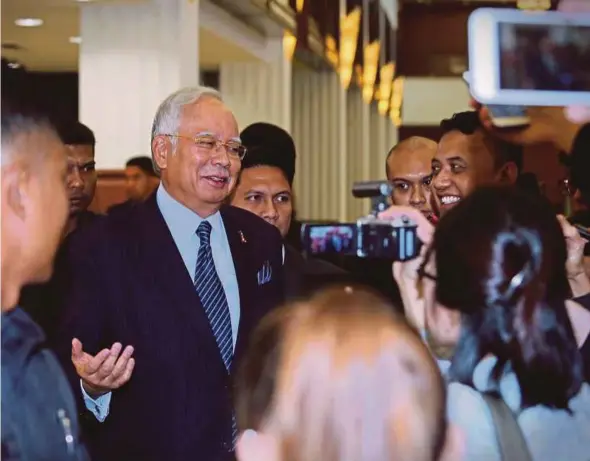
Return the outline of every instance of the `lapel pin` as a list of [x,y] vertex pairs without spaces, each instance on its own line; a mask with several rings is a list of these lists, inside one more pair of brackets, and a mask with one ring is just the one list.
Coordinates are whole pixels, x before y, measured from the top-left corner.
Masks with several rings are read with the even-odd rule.
[[247,241],[242,231],[240,231],[242,230],[238,231],[239,237],[240,235],[240,241],[243,243],[247,243]]

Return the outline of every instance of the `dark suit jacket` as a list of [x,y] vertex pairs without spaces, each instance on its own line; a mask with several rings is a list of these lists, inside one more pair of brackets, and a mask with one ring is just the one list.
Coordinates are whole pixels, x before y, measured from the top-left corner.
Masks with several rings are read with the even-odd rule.
[[305,257],[290,245],[285,244],[285,257],[284,264],[285,286],[285,294],[287,299],[290,300],[306,296],[317,290],[333,284],[342,283],[351,283],[352,279],[349,273],[335,265],[321,259],[309,258]]
[[[93,426],[88,436],[93,460],[149,461],[222,460],[231,459],[232,433],[232,378],[226,371],[208,320],[183,261],[157,205],[155,195],[149,200],[125,213],[108,216],[84,232],[76,233],[69,246],[70,280],[66,295],[66,317],[61,337],[64,342],[61,355],[79,394],[80,386],[69,358],[72,337],[80,338],[87,352],[94,354],[116,342],[135,347],[136,366],[130,382],[113,392],[109,415],[104,423],[97,424],[92,415]],[[240,320],[236,350],[232,366],[232,376],[250,333],[257,322],[283,299],[283,285],[281,237],[275,228],[249,212],[227,206],[221,212],[235,266],[240,298]],[[258,285],[257,273],[267,260],[272,268],[272,280],[264,285]]]

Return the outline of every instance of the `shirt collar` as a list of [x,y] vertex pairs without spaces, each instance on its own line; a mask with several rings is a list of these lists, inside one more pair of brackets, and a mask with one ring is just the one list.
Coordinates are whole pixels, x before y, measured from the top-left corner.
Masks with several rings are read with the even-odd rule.
[[[189,238],[195,233],[198,227],[203,220],[199,215],[176,200],[168,193],[161,182],[156,193],[156,200],[159,208],[166,222],[175,241],[182,240]],[[212,234],[219,232],[224,231],[224,228],[220,212],[218,211],[205,219],[212,225]]]

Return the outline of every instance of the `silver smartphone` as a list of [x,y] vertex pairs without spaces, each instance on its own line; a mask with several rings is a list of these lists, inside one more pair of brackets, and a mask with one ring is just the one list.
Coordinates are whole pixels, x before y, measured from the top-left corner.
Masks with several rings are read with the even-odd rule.
[[571,14],[560,12],[529,12],[520,10],[483,8],[474,11],[470,16],[468,26],[470,89],[476,100],[487,105],[540,106],[590,105],[590,13]]

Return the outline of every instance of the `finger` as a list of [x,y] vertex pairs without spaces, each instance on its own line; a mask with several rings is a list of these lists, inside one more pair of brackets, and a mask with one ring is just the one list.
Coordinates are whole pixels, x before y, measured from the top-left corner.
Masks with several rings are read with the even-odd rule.
[[477,101],[473,98],[471,98],[469,104],[469,106],[478,111],[483,107],[482,104]]
[[87,364],[86,362],[84,369],[85,373],[89,376],[94,375],[108,357],[109,357],[110,353],[110,349],[103,349],[97,354],[93,357],[88,355],[89,359]]
[[76,338],[72,338],[72,344],[71,359],[75,362],[81,360],[83,357],[83,346],[81,342],[81,341]]
[[133,346],[127,346],[123,351],[120,356],[116,362],[113,370],[111,374],[112,379],[115,381],[121,377],[125,371],[127,366],[128,361],[130,360],[133,354],[134,350]]
[[408,218],[415,224],[417,225],[417,233],[419,238],[424,244],[428,244],[431,242],[434,231],[434,227],[420,211],[410,207],[397,206],[393,206],[377,215],[381,219],[388,220]]
[[566,117],[572,122],[582,124],[590,121],[590,107],[578,106],[568,106],[565,110]]
[[96,376],[101,380],[108,378],[111,374],[114,368],[116,362],[121,352],[122,347],[122,343],[114,343],[111,348],[109,355],[99,368],[98,368],[96,372]]
[[129,381],[132,375],[135,365],[135,360],[134,358],[130,358],[127,363],[126,367],[121,377],[120,377],[115,381],[113,383],[113,388],[117,388],[120,387],[125,384]]
[[573,225],[571,225],[563,215],[557,215],[557,218],[560,224],[563,233],[566,238],[572,238],[580,234],[578,232]]

